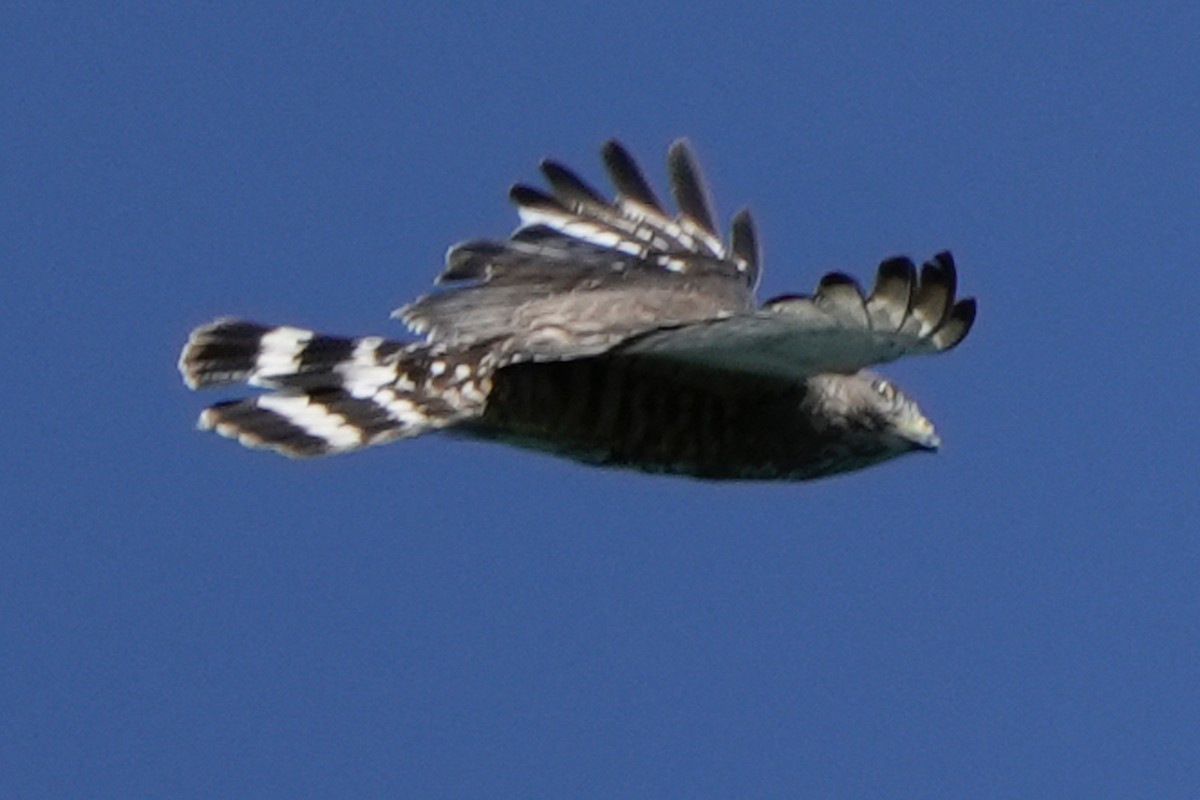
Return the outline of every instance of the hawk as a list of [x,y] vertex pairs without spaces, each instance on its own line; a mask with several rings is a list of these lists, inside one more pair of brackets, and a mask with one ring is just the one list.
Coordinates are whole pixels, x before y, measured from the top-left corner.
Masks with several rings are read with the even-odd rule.
[[823,276],[813,295],[785,295],[757,304],[760,261],[755,225],[745,209],[734,216],[728,242],[718,235],[707,188],[687,142],[674,142],[667,157],[670,189],[679,213],[668,212],[625,147],[613,140],[602,146],[602,160],[617,192],[611,201],[555,160],[540,164],[549,191],[518,184],[509,191],[521,221],[509,240],[471,240],[450,248],[437,290],[394,312],[417,339],[351,338],[224,318],[193,330],[178,362],[184,380],[193,389],[245,382],[268,393],[214,404],[202,413],[198,427],[294,458],[339,453],[437,431],[537,450],[591,464],[715,480],[805,480],[855,470],[914,451],[936,451],[940,440],[915,403],[887,380],[865,369],[906,355],[948,351],[965,339],[976,316],[974,299],[956,300],[956,269],[949,252],[938,253],[919,269],[906,257],[883,260],[868,296],[852,278],[834,271]]

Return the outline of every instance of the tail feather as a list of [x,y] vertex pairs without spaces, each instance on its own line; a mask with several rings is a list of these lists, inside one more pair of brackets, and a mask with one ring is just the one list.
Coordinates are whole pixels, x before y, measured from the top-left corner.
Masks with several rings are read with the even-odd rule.
[[423,343],[407,344],[375,337],[353,338],[329,336],[290,326],[277,327],[223,318],[193,331],[178,364],[185,383],[193,389],[241,383],[277,390],[264,395],[214,404],[202,413],[198,427],[235,439],[246,446],[270,449],[295,457],[344,452],[441,428],[481,414],[490,385],[490,374],[473,350],[452,351]]
[[[185,382],[190,388],[197,389],[243,382],[267,388],[306,388],[335,385],[370,378],[361,372],[388,365],[401,351],[420,347],[375,337],[352,338],[325,335],[290,326],[269,326],[234,319],[224,318],[195,329],[184,348],[178,365]],[[375,377],[384,381],[395,376],[386,372]]]

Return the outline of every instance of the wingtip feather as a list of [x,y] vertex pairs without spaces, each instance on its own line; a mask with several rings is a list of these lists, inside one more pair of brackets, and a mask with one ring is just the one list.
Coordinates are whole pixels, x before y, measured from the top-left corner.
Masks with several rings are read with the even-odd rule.
[[854,278],[842,272],[826,273],[820,280],[812,301],[819,307],[856,326],[868,327],[869,323],[867,310],[860,286]]
[[555,197],[560,202],[566,204],[588,203],[606,206],[608,201],[582,179],[573,171],[557,161],[547,159],[542,161],[540,168],[551,187]]
[[932,334],[933,341],[938,350],[943,352],[951,350],[958,346],[969,334],[974,324],[977,313],[977,304],[975,298],[965,298],[955,303],[941,327]]
[[931,333],[942,326],[953,305],[957,281],[955,265],[948,252],[943,252],[926,262],[920,270],[920,277],[912,307],[913,314],[920,320],[923,334]]
[[757,285],[760,273],[760,262],[761,258],[755,225],[751,213],[746,209],[741,209],[735,215],[731,223],[730,248],[733,257],[746,276],[748,283],[753,287]]
[[681,213],[706,232],[715,237],[717,233],[711,201],[704,178],[688,141],[681,138],[672,143],[668,151],[668,172],[675,201]]
[[636,202],[665,216],[665,210],[647,181],[641,168],[626,148],[617,139],[611,139],[602,144],[601,155],[609,176],[619,195]]

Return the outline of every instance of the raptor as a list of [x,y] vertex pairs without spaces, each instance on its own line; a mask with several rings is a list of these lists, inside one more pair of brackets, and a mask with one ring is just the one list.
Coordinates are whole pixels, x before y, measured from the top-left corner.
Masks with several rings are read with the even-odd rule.
[[666,163],[676,213],[661,202],[626,148],[612,140],[602,146],[603,161],[616,193],[610,200],[557,161],[541,163],[549,191],[519,184],[510,191],[521,222],[508,240],[471,240],[450,248],[437,290],[394,312],[413,334],[406,339],[331,336],[300,328],[222,318],[193,330],[178,362],[185,383],[193,389],[243,383],[268,390],[255,396],[216,403],[203,411],[198,425],[251,446],[299,457],[341,453],[436,431],[543,451],[590,464],[719,480],[806,480],[858,469],[908,453],[938,449],[935,430],[911,398],[868,368],[908,355],[948,352],[966,338],[976,316],[974,299],[956,299],[956,267],[949,252],[938,253],[919,268],[905,256],[882,261],[869,294],[844,273],[827,272],[811,295],[792,294],[756,302],[761,266],[755,225],[745,209],[734,216],[727,240],[719,236],[706,185],[687,142],[672,144]]

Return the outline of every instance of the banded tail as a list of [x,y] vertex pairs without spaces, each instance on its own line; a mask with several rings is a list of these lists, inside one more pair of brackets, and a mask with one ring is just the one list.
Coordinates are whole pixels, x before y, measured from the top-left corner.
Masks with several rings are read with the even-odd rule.
[[260,396],[217,403],[202,412],[197,426],[236,440],[245,446],[270,449],[294,458],[345,452],[433,431],[481,415],[491,384],[490,370],[479,357],[478,349],[450,349],[425,343],[403,343],[376,337],[352,338],[329,336],[290,326],[269,326],[233,319],[220,319],[193,330],[177,364],[186,384],[193,390],[242,383],[273,390]]

